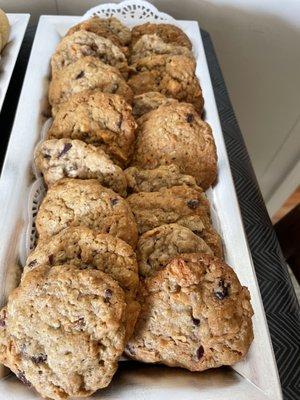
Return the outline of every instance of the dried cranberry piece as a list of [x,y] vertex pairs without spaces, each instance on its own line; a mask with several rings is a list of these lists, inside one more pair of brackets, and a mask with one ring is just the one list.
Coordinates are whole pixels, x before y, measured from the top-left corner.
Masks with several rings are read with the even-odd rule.
[[187,114],[186,120],[188,123],[192,123],[194,119],[194,115],[192,114]]
[[116,198],[112,198],[114,199],[110,199],[111,205],[113,206],[117,204],[119,200]]
[[75,78],[76,80],[81,78],[85,75],[84,72],[85,71],[80,71],[80,72]]
[[217,299],[222,300],[226,297],[228,296],[228,286],[230,286],[226,283],[225,283],[223,279],[221,279],[218,284],[218,287],[214,290],[214,294]]
[[189,208],[194,209],[198,208],[199,204],[200,204],[199,200],[195,199],[192,199],[188,201],[187,204]]
[[204,354],[204,349],[202,345],[197,349],[196,355],[199,361],[203,356]]
[[49,254],[48,261],[49,259],[49,264],[52,265],[53,265],[54,260],[54,256],[52,253],[50,256]]
[[60,153],[59,152],[58,158],[59,158],[65,154],[71,149],[72,145],[71,143],[66,143],[64,146],[64,147]]
[[105,300],[104,300],[106,303],[109,302],[110,298],[111,300],[112,295],[112,291],[110,289],[106,289],[104,293],[104,296]]
[[31,359],[35,364],[37,364],[44,363],[47,359],[47,355],[43,354],[40,354],[36,356],[32,356]]
[[31,384],[26,378],[24,372],[20,371],[19,371],[16,376],[17,376],[17,377],[21,382],[27,386],[31,386]]
[[30,268],[34,267],[37,263],[37,262],[36,258],[35,260],[33,260],[29,263],[28,264],[29,269]]
[[194,325],[199,326],[200,324],[200,319],[194,318],[192,315],[192,320]]

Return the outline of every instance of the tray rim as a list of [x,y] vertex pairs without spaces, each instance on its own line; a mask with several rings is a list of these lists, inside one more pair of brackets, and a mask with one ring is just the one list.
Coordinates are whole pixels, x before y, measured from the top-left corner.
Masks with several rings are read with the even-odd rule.
[[[226,159],[226,163],[228,164],[229,178],[233,187],[235,195],[233,199],[239,217],[243,232],[244,246],[246,246],[250,262],[252,266],[252,271],[260,300],[260,307],[262,307],[264,322],[267,332],[270,346],[273,356],[273,361],[275,369],[275,376],[277,372],[277,381],[276,379],[277,389],[276,398],[281,399],[281,392],[274,354],[272,348],[272,344],[265,315],[258,285],[252,259],[251,253],[247,242],[239,205],[233,181],[233,180],[226,150],[224,155]],[[22,89],[16,114],[16,118],[13,126],[9,143],[3,166],[0,182],[0,192],[3,187],[3,180],[4,182],[9,168],[9,163],[10,155],[13,154],[13,142],[16,132],[16,123],[22,103],[21,102],[23,93],[24,85],[30,77],[30,72],[29,70],[30,62],[34,54],[35,45],[38,40],[38,35],[39,29],[37,29],[36,36],[35,36],[29,61],[28,66],[24,80]],[[41,16],[39,22],[38,28],[44,24],[54,22],[59,23],[67,20],[72,21],[80,19],[80,17],[66,16]],[[212,92],[212,100],[217,111],[213,90],[210,79],[209,80]],[[203,63],[209,75],[206,57],[204,53]],[[193,21],[176,21],[182,23],[186,22],[190,23]],[[226,149],[222,132],[222,137],[224,148]],[[199,32],[202,48],[204,47]],[[198,23],[193,20],[194,25],[196,23],[199,31]],[[0,261],[2,248],[0,245]],[[218,123],[220,124],[218,113],[217,114]],[[2,201],[2,197],[0,197],[0,201]],[[0,277],[2,272],[4,271],[0,271]],[[276,393],[272,392],[273,396]],[[275,397],[271,398],[275,400]]]
[[[1,112],[8,88],[14,69],[21,47],[22,43],[29,21],[30,17],[30,13],[6,13],[9,20],[10,25],[10,29],[9,40],[2,52],[0,56],[0,61],[1,67],[5,70],[5,74],[4,78],[0,76],[1,91],[0,94],[0,112]],[[11,44],[10,48],[5,48],[10,45],[11,35],[14,33],[13,30],[14,25],[20,21],[20,25],[19,30],[15,41]],[[2,65],[3,62],[7,62],[6,66]]]

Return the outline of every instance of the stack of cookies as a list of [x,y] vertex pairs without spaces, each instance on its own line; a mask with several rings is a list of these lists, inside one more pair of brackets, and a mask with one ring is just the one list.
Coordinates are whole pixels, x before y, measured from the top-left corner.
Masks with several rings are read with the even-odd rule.
[[249,291],[240,284],[233,270],[223,262],[222,239],[212,226],[209,203],[204,191],[215,182],[217,173],[217,154],[210,126],[202,120],[203,102],[201,87],[195,73],[196,64],[189,38],[176,26],[165,24],[143,24],[130,30],[114,18],[102,19],[95,17],[71,28],[59,44],[51,60],[52,79],[48,90],[53,120],[46,139],[36,147],[34,156],[36,165],[44,177],[47,192],[36,217],[37,245],[27,259],[20,285],[11,295],[0,316],[0,361],[11,369],[24,384],[31,385],[44,397],[55,399],[87,396],[110,383],[122,354],[143,362],[157,362],[196,371],[235,363],[246,355],[253,337],[251,320],[252,312]]

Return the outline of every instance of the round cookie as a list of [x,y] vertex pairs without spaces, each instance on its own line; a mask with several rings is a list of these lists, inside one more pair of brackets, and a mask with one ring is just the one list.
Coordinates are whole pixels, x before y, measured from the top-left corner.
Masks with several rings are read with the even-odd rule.
[[113,163],[104,151],[100,148],[85,143],[79,140],[61,139],[46,140],[39,144],[35,151],[34,159],[37,169],[41,172],[48,187],[49,187],[57,181],[64,178],[97,179],[102,185],[111,189],[123,196],[126,196],[126,187],[127,185],[125,175],[121,168]]
[[207,227],[211,226],[209,207],[209,203],[204,193],[200,188],[196,189],[184,185],[168,188],[163,188],[155,192],[141,192],[130,195],[127,200],[134,215],[138,227],[139,235],[157,227],[166,224],[176,223],[190,229],[195,233],[200,233]]
[[52,112],[55,116],[60,104],[68,100],[74,94],[90,89],[96,89],[102,92],[116,94],[123,96],[128,103],[132,103],[133,94],[131,89],[127,84],[119,71],[115,68],[102,62],[95,57],[87,56],[88,57],[81,58],[72,64],[62,69],[50,83],[49,90],[49,104],[53,107]]
[[55,77],[59,71],[65,67],[86,56],[93,56],[104,62],[106,64],[116,67],[126,76],[128,71],[128,66],[125,54],[120,47],[115,45],[110,39],[99,36],[93,32],[83,31],[79,31],[75,32],[71,35],[66,36],[62,39],[57,47],[55,52],[51,59],[52,76]]
[[199,188],[194,177],[187,175],[181,174],[179,169],[176,165],[172,164],[171,165],[161,166],[154,169],[141,169],[137,167],[130,167],[125,170],[125,174],[127,182],[128,188],[128,193],[149,192],[153,192],[158,191],[162,188],[170,188],[174,186],[179,186],[184,185],[188,186],[192,188],[199,189]]
[[170,262],[165,268],[143,282],[140,291],[142,309],[133,335],[126,348],[126,353],[132,358],[145,362],[162,363],[172,367],[182,367],[194,371],[200,371],[225,365],[232,365],[245,357],[253,339],[252,323],[251,318],[253,314],[248,288],[242,286],[233,270],[217,258],[207,255],[194,253],[179,256]]
[[0,10],[0,34],[1,38],[0,43],[0,51],[4,48],[7,43],[9,38],[10,26],[8,18],[5,12],[1,9]]
[[49,239],[39,241],[36,248],[31,252],[26,262],[22,278],[23,280],[27,273],[42,265],[63,265],[71,263],[78,269],[98,269],[112,277],[120,286],[124,290],[127,307],[126,310],[126,337],[129,338],[132,334],[140,308],[136,298],[139,282],[138,271],[138,267],[135,254],[131,246],[130,246],[122,240],[107,234],[99,234],[85,227],[78,227],[74,228],[67,228]]
[[159,55],[183,55],[187,57],[194,58],[193,53],[187,47],[169,43],[164,42],[157,34],[145,34],[132,46],[130,59],[132,64],[145,57]]
[[133,28],[131,33],[132,37],[132,46],[134,46],[137,41],[144,35],[150,35],[155,34],[159,36],[165,43],[169,43],[177,45],[184,46],[191,50],[192,49],[192,45],[188,37],[181,29],[176,26],[169,24],[162,24],[147,23],[138,25]]
[[153,55],[139,60],[131,66],[130,76],[127,84],[132,88],[135,95],[154,91],[159,92],[169,97],[185,102],[193,104],[198,113],[202,114],[204,101],[202,95],[202,91],[198,80],[195,74],[196,62],[192,58],[181,55],[175,55],[171,56],[165,55]]
[[116,18],[115,17],[105,18],[106,19],[95,16],[76,25],[70,28],[66,35],[70,35],[77,31],[82,30],[92,32],[100,36],[105,37],[111,39],[113,43],[119,45],[123,46],[127,46],[130,42],[131,38],[131,31]]
[[155,272],[164,268],[171,259],[180,254],[187,253],[203,253],[213,255],[212,251],[205,241],[196,235],[189,229],[177,224],[165,224],[167,225],[162,225],[141,235],[138,242],[136,251],[140,275],[147,277],[152,276]]
[[134,248],[137,241],[137,226],[130,208],[126,200],[111,190],[100,185],[98,181],[93,179],[87,180],[65,178],[52,185],[49,189],[39,208],[35,222],[38,234],[40,239],[47,239],[68,227],[85,226],[96,231],[98,233],[108,233],[123,240],[129,244]]
[[173,103],[168,105],[163,105],[143,116],[139,120],[139,124],[135,152],[132,164],[143,169],[152,169],[162,165],[176,164],[179,168],[181,173],[194,176],[198,185],[199,185],[205,190],[215,182],[217,174],[217,155],[214,140],[210,126],[201,119],[192,105],[185,103]]
[[0,337],[5,336],[7,345],[4,354],[0,352],[0,361],[12,370],[23,383],[31,385],[44,397],[55,399],[65,399],[69,397],[84,397],[90,395],[99,389],[108,386],[117,368],[118,361],[123,351],[125,344],[124,316],[126,307],[123,291],[116,282],[105,273],[95,270],[78,270],[71,265],[63,266],[41,266],[27,274],[22,283],[9,297],[6,315],[0,326]]
[[149,92],[145,93],[142,93],[144,94],[134,96],[133,101],[133,108],[132,112],[136,119],[147,113],[155,109],[157,109],[160,105],[169,104],[176,102],[176,100],[171,98],[168,98],[162,94],[158,92]]
[[48,132],[48,139],[59,139],[63,138],[78,139],[92,145],[101,147],[115,163],[123,167],[128,163],[131,158],[134,148],[136,124],[131,112],[131,108],[121,96],[114,94],[105,93],[95,90],[93,91],[86,91],[72,96],[69,100],[61,106],[55,116],[53,123]]

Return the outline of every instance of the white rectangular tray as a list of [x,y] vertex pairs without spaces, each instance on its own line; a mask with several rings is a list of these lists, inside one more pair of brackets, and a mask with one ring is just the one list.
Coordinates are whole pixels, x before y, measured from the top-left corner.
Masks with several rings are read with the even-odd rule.
[[10,31],[9,38],[8,42],[2,52],[0,57],[0,112],[2,107],[8,87],[14,68],[19,52],[26,29],[31,14],[7,14],[8,19],[10,24]]
[[[226,260],[235,270],[241,282],[249,288],[255,314],[253,318],[254,330],[254,340],[246,360],[237,364],[232,368],[223,368],[202,373],[195,373],[166,367],[123,362],[119,372],[108,389],[100,391],[92,398],[101,399],[115,399],[158,400],[172,397],[172,400],[264,400],[278,400],[282,398],[278,374],[260,293],[242,222],[223,137],[202,41],[198,25],[196,21],[178,21],[179,26],[187,33],[192,40],[198,65],[197,74],[200,80],[205,101],[205,119],[212,127],[218,153],[218,182],[209,194],[218,215],[218,221],[226,251]],[[55,16],[42,16],[39,22],[22,90],[0,182],[0,303],[4,304],[11,289],[16,283],[16,263],[20,254],[20,236],[25,224],[29,188],[33,180],[31,167],[34,148],[39,139],[42,126],[46,119],[44,115],[49,78],[49,61],[60,38],[60,34],[79,21],[79,17]],[[22,400],[36,398],[36,394],[19,383],[12,374],[0,381],[0,400]]]

